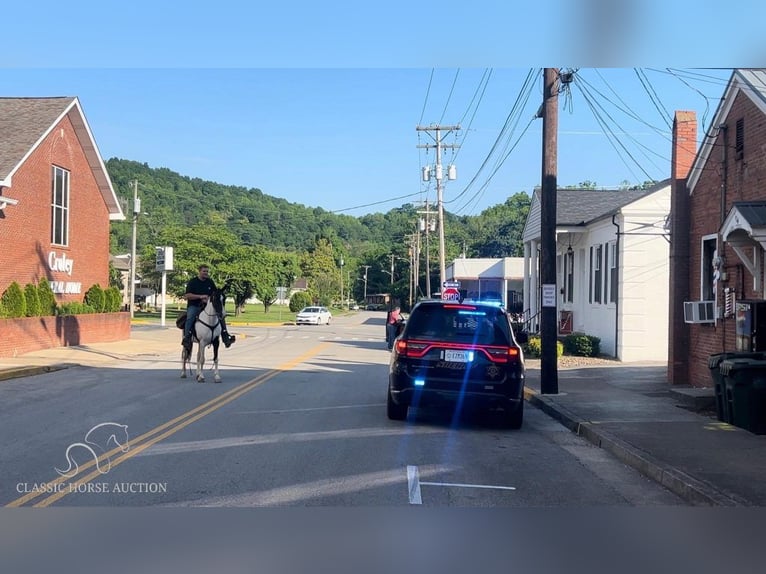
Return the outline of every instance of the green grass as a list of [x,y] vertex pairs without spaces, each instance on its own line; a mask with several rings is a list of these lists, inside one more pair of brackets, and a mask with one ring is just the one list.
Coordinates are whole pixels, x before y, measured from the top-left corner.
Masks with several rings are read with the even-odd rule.
[[[294,321],[296,313],[290,312],[288,305],[271,305],[268,314],[264,312],[263,305],[258,304],[246,305],[244,311],[238,315],[234,315],[234,306],[230,302],[226,305],[227,317],[227,324],[240,323],[282,323]],[[157,307],[156,311],[135,311],[134,320],[156,322],[160,321],[161,310]],[[173,323],[180,313],[185,312],[185,303],[179,308],[175,304],[166,306],[166,323]],[[330,312],[335,316],[348,313],[348,311],[333,308]]]

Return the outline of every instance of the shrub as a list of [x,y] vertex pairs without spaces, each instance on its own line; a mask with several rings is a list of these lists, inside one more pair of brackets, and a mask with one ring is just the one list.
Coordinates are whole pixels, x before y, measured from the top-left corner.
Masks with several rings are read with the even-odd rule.
[[24,293],[26,304],[26,316],[33,317],[40,316],[42,309],[37,286],[31,283],[25,284]]
[[2,302],[3,312],[6,317],[13,318],[24,317],[26,314],[26,300],[23,292],[19,284],[13,281],[3,293],[0,299]]
[[594,357],[600,355],[600,338],[582,333],[574,333],[564,337],[564,347],[567,353],[571,355],[589,357]]
[[[524,355],[529,358],[540,358],[542,350],[541,337],[539,336],[530,336],[526,344],[523,345]],[[556,348],[557,346],[556,353],[557,358],[562,356],[564,351],[564,346],[561,341],[557,341]]]
[[50,284],[45,278],[39,279],[38,286],[37,286],[41,309],[41,315],[46,316],[51,315],[55,315],[57,306],[55,296],[51,289]]
[[298,291],[290,297],[289,308],[291,312],[297,312],[304,308],[304,307],[312,305],[312,300],[309,294],[305,292]]
[[114,287],[110,287],[104,291],[106,297],[105,312],[118,312],[122,305],[122,296],[121,292],[118,288]]
[[85,303],[99,313],[104,311],[106,306],[106,297],[104,291],[99,284],[93,284],[86,292],[84,298]]
[[94,307],[86,303],[80,302],[67,302],[61,304],[58,309],[60,315],[67,315],[90,314],[97,313]]

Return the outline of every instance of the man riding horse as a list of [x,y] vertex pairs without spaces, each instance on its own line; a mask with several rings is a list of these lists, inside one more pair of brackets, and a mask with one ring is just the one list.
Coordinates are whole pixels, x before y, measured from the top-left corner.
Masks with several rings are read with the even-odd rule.
[[[190,349],[192,342],[192,333],[195,322],[201,311],[205,306],[210,296],[216,288],[215,284],[209,276],[209,266],[204,264],[199,266],[198,271],[198,276],[193,278],[187,283],[186,290],[184,297],[187,301],[187,313],[182,344],[185,348]],[[226,326],[224,316],[220,317],[222,330],[221,337],[226,347],[230,347],[236,340],[235,336],[229,334]]]

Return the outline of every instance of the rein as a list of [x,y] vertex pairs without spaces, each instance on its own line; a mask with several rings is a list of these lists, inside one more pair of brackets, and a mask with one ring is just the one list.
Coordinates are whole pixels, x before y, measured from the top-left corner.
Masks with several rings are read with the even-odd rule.
[[[206,311],[206,307],[202,309],[199,316],[197,317],[197,321],[201,323],[207,327],[212,331],[214,331],[215,327],[219,325],[221,321],[218,313],[216,312],[212,314]],[[215,317],[216,321],[213,325],[207,323],[199,317],[203,314],[211,317]]]

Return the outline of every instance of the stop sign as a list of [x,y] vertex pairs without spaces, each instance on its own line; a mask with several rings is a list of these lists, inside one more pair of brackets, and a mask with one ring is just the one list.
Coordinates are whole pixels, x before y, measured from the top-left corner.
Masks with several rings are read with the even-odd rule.
[[442,292],[442,299],[445,300],[459,301],[460,297],[459,289],[455,288],[445,288]]

